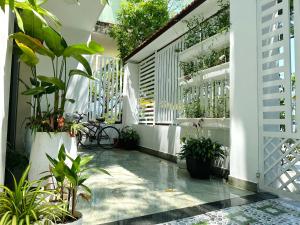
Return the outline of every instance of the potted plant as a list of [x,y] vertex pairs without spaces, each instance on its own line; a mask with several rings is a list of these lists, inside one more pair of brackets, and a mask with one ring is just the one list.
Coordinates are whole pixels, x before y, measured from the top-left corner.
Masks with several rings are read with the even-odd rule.
[[128,126],[127,126],[122,129],[120,134],[121,138],[121,143],[122,147],[128,150],[132,150],[137,148],[139,143],[140,138],[138,134],[132,127]]
[[183,138],[183,144],[181,150],[179,154],[180,159],[185,159],[186,161],[187,169],[190,174],[192,178],[206,179],[210,177],[212,165],[215,160],[219,158],[224,158],[225,153],[221,145],[216,142],[214,142],[209,138],[200,137],[201,121],[197,124],[193,124],[196,129],[197,137],[195,138]]
[[[67,211],[70,212],[70,215],[62,215],[61,219],[61,223],[63,224],[78,225],[82,224],[82,214],[76,210],[76,207],[78,196],[81,196],[83,199],[88,200],[91,198],[91,192],[90,188],[85,185],[85,181],[88,179],[87,170],[91,169],[87,165],[93,158],[93,156],[77,156],[74,160],[67,152],[63,144],[60,148],[57,159],[54,158],[49,155],[47,157],[51,165],[50,168],[50,175],[43,178],[53,180],[52,184],[57,193],[59,193],[56,199],[59,202],[65,202],[67,206]],[[97,170],[109,175],[109,174],[106,170],[97,167]]]
[[24,172],[18,183],[13,176],[14,184],[13,190],[3,185],[0,185],[0,225],[21,224],[27,225],[34,224],[50,224],[53,222],[55,223],[60,220],[60,218],[68,215],[69,214],[64,203],[60,203],[54,204],[49,201],[50,197],[55,195],[54,191],[48,190],[44,190],[42,186],[42,180],[32,181],[27,181],[26,179],[31,166],[28,166]]
[[[47,160],[45,153],[53,156],[57,155],[57,150],[63,142],[67,150],[74,158],[77,153],[77,149],[76,138],[69,135],[72,130],[70,130],[71,124],[65,122],[65,106],[67,102],[74,103],[74,99],[67,98],[67,93],[71,82],[72,77],[77,75],[92,79],[92,71],[88,62],[83,55],[90,55],[103,52],[103,48],[95,42],[68,45],[64,38],[52,27],[48,24],[44,22],[44,17],[36,15],[32,10],[24,9],[17,12],[22,21],[22,30],[9,36],[15,41],[16,53],[20,54],[20,60],[31,68],[31,76],[26,80],[21,81],[25,86],[27,90],[21,94],[32,96],[32,101],[29,103],[32,108],[32,115],[28,120],[26,126],[33,134],[31,138],[31,143],[26,146],[30,146],[30,162],[33,162],[29,174],[29,179],[34,180],[41,178],[40,172],[47,170]],[[49,60],[49,69],[53,71],[46,76],[38,72],[37,66],[41,57],[45,58]],[[70,59],[75,60],[83,66],[85,70],[80,70],[76,68],[69,68],[68,63]],[[32,1],[38,6],[37,1]]]

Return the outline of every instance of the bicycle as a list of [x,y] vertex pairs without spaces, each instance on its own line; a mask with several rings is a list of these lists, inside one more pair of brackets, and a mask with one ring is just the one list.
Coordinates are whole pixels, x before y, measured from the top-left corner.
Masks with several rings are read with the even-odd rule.
[[85,146],[88,139],[90,143],[96,140],[98,145],[105,149],[111,149],[117,146],[119,142],[120,133],[118,129],[112,126],[104,126],[104,119],[96,119],[96,121],[91,121],[83,122],[84,117],[88,116],[87,115],[83,113],[76,113],[77,118],[76,123],[81,124],[83,127],[78,131],[76,136],[77,140],[77,145],[80,146]]

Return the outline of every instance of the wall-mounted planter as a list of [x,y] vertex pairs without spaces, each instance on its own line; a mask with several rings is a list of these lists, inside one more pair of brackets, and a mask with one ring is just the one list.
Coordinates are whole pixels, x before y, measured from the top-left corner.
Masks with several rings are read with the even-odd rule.
[[188,80],[184,77],[180,77],[179,80],[179,85],[182,86],[197,86],[206,80],[216,80],[224,78],[229,75],[229,69],[230,63],[228,62],[200,71],[194,75],[191,79]]
[[224,32],[217,34],[197,44],[179,53],[179,61],[182,62],[188,62],[193,60],[197,57],[203,55],[204,55],[213,50],[217,51],[218,50],[222,49],[229,45],[230,41],[229,32]]
[[46,153],[52,157],[57,158],[58,153],[61,145],[64,144],[65,147],[68,154],[74,159],[77,155],[77,145],[75,137],[70,137],[69,133],[65,132],[51,133],[41,132],[37,132],[31,136],[31,143],[29,143],[31,147],[30,156],[31,169],[28,176],[30,180],[36,180],[46,175],[42,173],[49,170],[49,162],[46,156]]
[[177,118],[176,120],[179,125],[182,126],[191,126],[195,123],[198,123],[201,119],[203,120],[202,125],[205,128],[216,128],[229,129],[230,127],[230,118]]

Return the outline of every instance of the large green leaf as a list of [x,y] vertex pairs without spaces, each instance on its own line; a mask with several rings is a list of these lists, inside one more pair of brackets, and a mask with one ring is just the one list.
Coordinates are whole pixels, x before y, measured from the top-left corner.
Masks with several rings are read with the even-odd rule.
[[57,57],[61,56],[66,48],[67,48],[67,44],[63,37],[57,32],[52,28],[48,26],[44,26],[43,29],[44,35],[44,39],[47,46]]
[[31,67],[36,65],[37,63],[38,65],[39,60],[38,58],[32,49],[25,45],[16,41],[16,42],[18,46],[21,50],[23,53],[20,58],[20,60],[27,64],[27,65],[31,66]]
[[[34,38],[36,38],[40,40],[41,41],[43,41],[44,34],[42,29],[43,25],[42,21],[38,18],[36,16],[31,10],[27,9],[23,10],[20,10],[20,15],[23,25],[24,29],[23,31],[28,35]],[[17,11],[19,10],[14,10]]]
[[66,158],[66,153],[64,145],[62,144],[59,151],[58,155],[58,159],[61,160],[65,160]]
[[88,74],[84,71],[77,69],[72,69],[74,70],[70,70],[69,75],[69,76],[78,75],[86,77],[90,79],[94,79],[94,77]]
[[72,57],[82,64],[84,67],[88,75],[92,76],[92,71],[89,63],[83,56],[79,55],[73,55]]
[[102,53],[103,52],[103,48],[95,42],[91,41],[91,42],[89,45],[89,46],[85,44],[75,44],[67,47],[64,52],[63,54],[65,57],[69,57],[75,55],[90,55],[98,53]]
[[45,92],[45,91],[44,87],[35,87],[37,88],[32,88],[27,90],[21,93],[24,95],[37,95]]
[[95,51],[97,52],[95,53],[101,53],[105,50],[104,49],[101,45],[94,41],[90,41],[88,45],[89,48],[94,50]]
[[5,0],[0,0],[0,6],[3,12],[5,11]]
[[36,77],[38,78],[38,79],[43,82],[49,83],[54,85],[58,88],[62,90],[66,89],[65,88],[65,83],[61,80],[57,78],[53,77],[49,77],[40,75]]
[[36,52],[42,55],[46,55],[52,58],[52,60],[55,56],[53,52],[48,49],[37,39],[31,37],[21,32],[19,32],[11,35],[10,34],[10,39],[13,39],[18,42],[16,43],[19,45],[20,43],[28,47],[30,46],[31,49]]

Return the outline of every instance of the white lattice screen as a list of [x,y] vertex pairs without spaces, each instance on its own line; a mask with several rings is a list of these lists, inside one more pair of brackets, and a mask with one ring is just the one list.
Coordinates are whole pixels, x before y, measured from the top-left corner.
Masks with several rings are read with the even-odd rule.
[[300,89],[295,86],[299,76],[299,66],[295,66],[300,52],[298,37],[300,39],[299,28],[300,21],[299,14],[300,12],[299,1],[281,0],[257,0],[258,10],[258,72],[260,120],[260,166],[261,164],[260,188],[273,191],[293,192],[300,193],[300,147],[299,122],[300,106],[299,99],[296,100],[296,95],[300,97]]
[[123,66],[120,59],[106,56],[97,55],[92,58],[91,62],[94,76],[96,80],[91,80],[89,86],[89,119],[94,120],[97,118],[106,118],[107,121],[116,122],[121,122],[122,116],[122,103],[123,81]]
[[155,110],[155,102],[154,97],[155,87],[154,89],[155,83],[155,54],[153,54],[145,59],[141,62],[139,64],[139,108],[140,106],[139,113],[139,123],[144,124],[153,124],[155,120],[154,118]]
[[167,124],[172,124],[175,120],[177,116],[177,112],[176,108],[180,101],[182,95],[181,90],[179,87],[178,80],[181,75],[181,71],[179,67],[178,51],[179,51],[183,48],[183,44],[184,36],[176,41],[167,46],[156,53],[156,63],[157,69],[155,78],[156,82],[155,84],[156,90],[155,100],[156,104],[156,123]]

